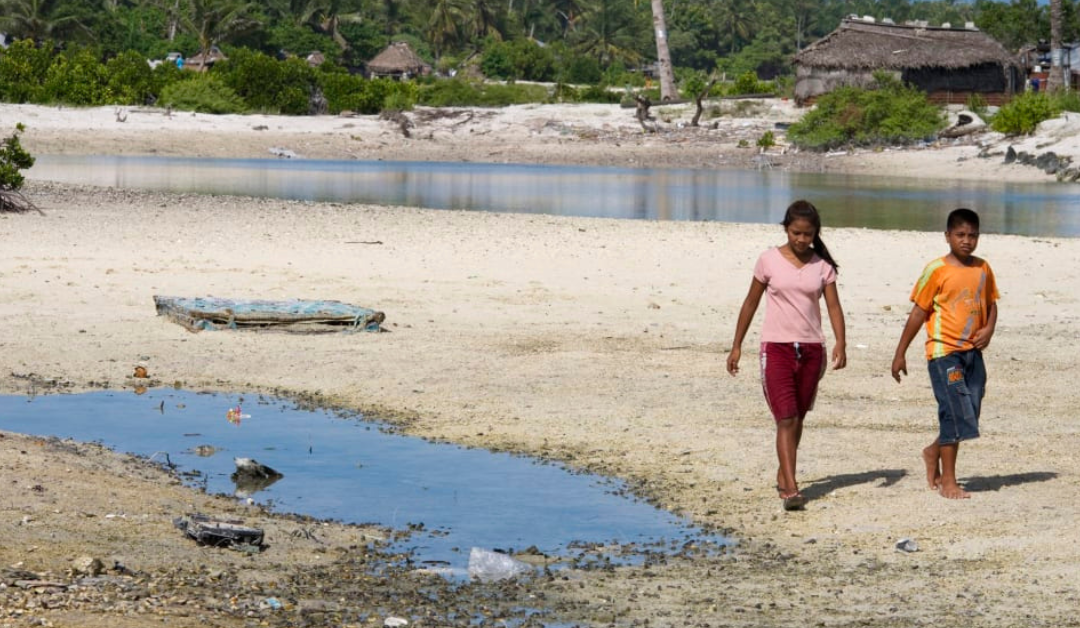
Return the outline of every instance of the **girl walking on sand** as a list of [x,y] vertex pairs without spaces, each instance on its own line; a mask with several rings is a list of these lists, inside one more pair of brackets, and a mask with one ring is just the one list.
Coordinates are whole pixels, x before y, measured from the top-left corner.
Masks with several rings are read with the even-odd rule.
[[738,373],[742,344],[763,295],[767,295],[764,322],[761,333],[760,366],[765,398],[776,422],[776,450],[778,458],[777,488],[785,510],[800,510],[807,500],[799,490],[796,480],[797,451],[801,438],[805,416],[813,407],[819,381],[826,369],[825,340],[821,323],[820,299],[824,296],[835,341],[831,356],[833,370],[846,367],[845,324],[836,286],[837,265],[820,237],[821,223],[817,209],[809,201],[799,200],[789,206],[782,222],[787,238],[787,243],[761,253],[755,266],[753,279],[739,314],[731,351],[727,359],[727,370],[733,376]]

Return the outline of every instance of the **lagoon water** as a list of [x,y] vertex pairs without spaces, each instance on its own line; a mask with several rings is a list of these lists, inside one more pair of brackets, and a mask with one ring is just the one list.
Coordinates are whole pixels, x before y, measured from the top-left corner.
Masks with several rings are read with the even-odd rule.
[[983,232],[1035,236],[1080,236],[1080,184],[977,182],[738,170],[643,169],[467,163],[91,156],[45,156],[27,172],[29,178],[69,183],[189,193],[241,195],[317,201],[631,219],[777,223],[791,199],[807,198],[828,214],[828,226],[940,231],[944,215],[956,207],[970,207],[980,212]]
[[[35,396],[0,395],[0,429],[29,434],[98,442],[117,450],[175,464],[180,472],[193,473],[191,482],[213,493],[227,493],[269,505],[272,509],[355,523],[375,523],[400,530],[421,523],[424,528],[395,549],[411,552],[417,562],[442,565],[451,573],[464,574],[471,547],[521,550],[533,545],[550,555],[571,556],[581,551],[579,544],[632,544],[623,560],[640,560],[642,552],[667,553],[691,540],[720,545],[728,540],[691,528],[685,520],[632,497],[620,482],[519,456],[425,441],[388,432],[384,427],[356,416],[300,409],[286,400],[230,394],[204,394],[168,389],[152,389],[142,396],[125,391]],[[235,457],[253,458],[285,476],[264,488],[238,487],[231,477]],[[241,418],[229,417],[228,410],[239,405]]]

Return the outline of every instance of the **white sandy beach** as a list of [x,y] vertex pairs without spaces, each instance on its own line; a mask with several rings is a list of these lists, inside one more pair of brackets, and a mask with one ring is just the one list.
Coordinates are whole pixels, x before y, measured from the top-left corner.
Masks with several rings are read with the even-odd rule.
[[[1066,381],[1079,368],[1080,240],[984,235],[978,250],[995,268],[1002,294],[998,331],[986,355],[990,377],[981,439],[961,447],[958,469],[973,498],[951,502],[926,489],[920,451],[935,435],[936,411],[917,342],[908,353],[911,376],[898,386],[888,374],[892,353],[909,307],[908,294],[924,263],[947,250],[941,234],[827,228],[823,235],[841,265],[839,285],[848,325],[848,369],[827,373],[800,452],[800,477],[811,502],[805,512],[783,514],[775,490],[774,430],[752,368],[731,379],[723,364],[756,255],[784,238],[776,225],[628,221],[354,206],[65,187],[34,182],[27,191],[45,214],[0,215],[0,390],[17,394],[53,379],[68,389],[129,388],[133,365],[145,362],[154,384],[199,389],[307,394],[400,421],[412,434],[547,457],[630,480],[653,500],[702,524],[730,531],[740,545],[728,556],[578,575],[547,594],[582,604],[594,625],[831,626],[1076,626],[1080,469],[1080,433],[1071,418],[1080,396]],[[793,115],[784,111],[714,131],[673,130],[666,136],[644,136],[628,109],[526,107],[472,114],[484,124],[452,126],[470,112],[420,125],[409,140],[377,118],[290,119],[131,112],[119,123],[114,112],[2,106],[0,129],[25,122],[24,144],[34,153],[226,155],[261,156],[273,146],[311,157],[468,159],[549,162],[744,165],[751,163],[736,143]],[[102,512],[109,501],[146,505],[129,493],[159,490],[116,470],[91,476],[51,476],[74,502],[49,501],[19,490],[6,500],[0,563],[60,571],[104,520],[76,517],[71,511]],[[188,332],[154,313],[153,295],[336,299],[386,311],[389,333],[305,336],[269,333]],[[777,165],[853,172],[1032,180],[1037,171],[974,157],[977,147],[963,146],[828,157],[777,154]],[[154,507],[135,542],[159,549],[137,553],[142,569],[164,569],[184,548],[161,505]],[[49,477],[47,465],[25,460],[26,441],[10,433],[0,440],[0,483],[24,487]],[[121,536],[94,544],[102,556],[136,554]],[[1074,146],[1073,137],[1026,141],[1041,151]],[[87,610],[80,621],[118,626],[116,615]],[[753,365],[760,311],[742,358]],[[61,626],[73,616],[60,609],[41,615]],[[918,553],[896,551],[900,538],[916,539]],[[25,513],[52,526],[13,526]],[[186,499],[163,485],[159,504]],[[984,140],[1003,150],[1009,140],[988,135]],[[193,614],[174,625],[200,623]]]

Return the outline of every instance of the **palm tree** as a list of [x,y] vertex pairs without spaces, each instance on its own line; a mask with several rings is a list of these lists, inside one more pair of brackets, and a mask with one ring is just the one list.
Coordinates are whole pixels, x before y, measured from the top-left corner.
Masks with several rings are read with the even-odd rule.
[[316,17],[324,8],[330,0],[272,0],[267,3],[268,14],[282,21],[288,22],[296,26],[313,25],[316,21]]
[[407,0],[382,0],[382,16],[385,26],[385,32],[388,38],[391,38],[401,30],[407,21],[408,5]]
[[554,12],[562,24],[563,36],[565,38],[569,32],[575,31],[583,15],[589,11],[584,0],[554,0],[552,3]]
[[478,40],[491,36],[497,39],[502,39],[502,33],[498,26],[498,16],[492,0],[470,0],[468,4],[470,9],[470,26],[471,34]]
[[638,43],[638,32],[629,6],[623,5],[615,0],[597,0],[582,19],[582,23],[578,31],[576,48],[581,52],[596,58],[602,67],[607,67],[616,61],[635,66],[641,59],[641,53],[633,47]]
[[1063,11],[1062,0],[1050,0],[1051,40],[1051,64],[1046,83],[1046,91],[1051,92],[1067,87],[1063,76],[1062,55],[1062,15]]
[[212,47],[232,37],[252,30],[261,25],[255,17],[260,9],[259,3],[242,0],[185,0],[181,7],[179,23],[182,28],[197,38],[204,60],[208,56]]
[[751,33],[754,29],[753,17],[755,9],[751,0],[727,0],[721,4],[721,15],[718,21],[726,26],[731,36],[730,53],[735,54],[738,50],[738,43],[740,39],[748,41]]
[[5,31],[16,38],[30,39],[39,41],[67,34],[79,29],[87,30],[75,17],[65,12],[66,4],[60,0],[0,0],[0,30]]
[[343,0],[308,0],[307,5],[308,12],[307,23],[311,23],[324,33],[328,35],[344,50],[348,50],[350,46],[340,30],[341,23],[357,23],[362,21],[359,11],[346,10]]
[[465,14],[461,0],[434,0],[430,16],[427,22],[427,33],[437,58],[441,57],[447,48],[459,39],[461,35],[458,25],[463,23]]
[[658,68],[661,90],[661,101],[673,100],[678,95],[675,87],[671,57],[668,45],[667,29],[662,0],[651,0],[654,30],[657,50]]
[[[802,50],[808,34],[815,26],[823,8],[821,0],[788,0],[783,9],[792,16],[794,29],[795,50]],[[897,10],[886,8],[887,13],[886,17],[891,17],[899,22],[903,17]],[[906,6],[906,0],[884,0],[884,6],[888,7],[890,3],[899,6]]]
[[165,17],[166,23],[166,31],[164,34],[168,41],[173,41],[179,28],[180,0],[135,0],[137,7],[141,9],[159,9]]

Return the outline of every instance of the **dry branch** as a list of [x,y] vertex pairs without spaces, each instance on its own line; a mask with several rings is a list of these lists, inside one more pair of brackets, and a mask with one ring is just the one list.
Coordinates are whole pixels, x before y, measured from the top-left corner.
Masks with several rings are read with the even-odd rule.
[[656,119],[648,112],[652,104],[648,98],[636,93],[633,97],[636,103],[636,117],[645,132],[650,133],[654,133],[658,130],[656,124],[650,125],[649,122]]
[[4,190],[0,189],[0,212],[13,213],[23,213],[31,211],[35,211],[42,215],[45,213],[20,192],[13,190]]
[[699,126],[700,118],[703,112],[703,106],[702,101],[710,92],[717,81],[718,80],[714,72],[710,77],[710,79],[701,92],[695,95],[694,97],[696,108],[695,114],[690,122],[690,126],[695,127]]
[[411,134],[410,129],[414,127],[414,124],[403,112],[396,110],[386,110],[379,115],[383,119],[396,123],[405,138],[411,138]]

